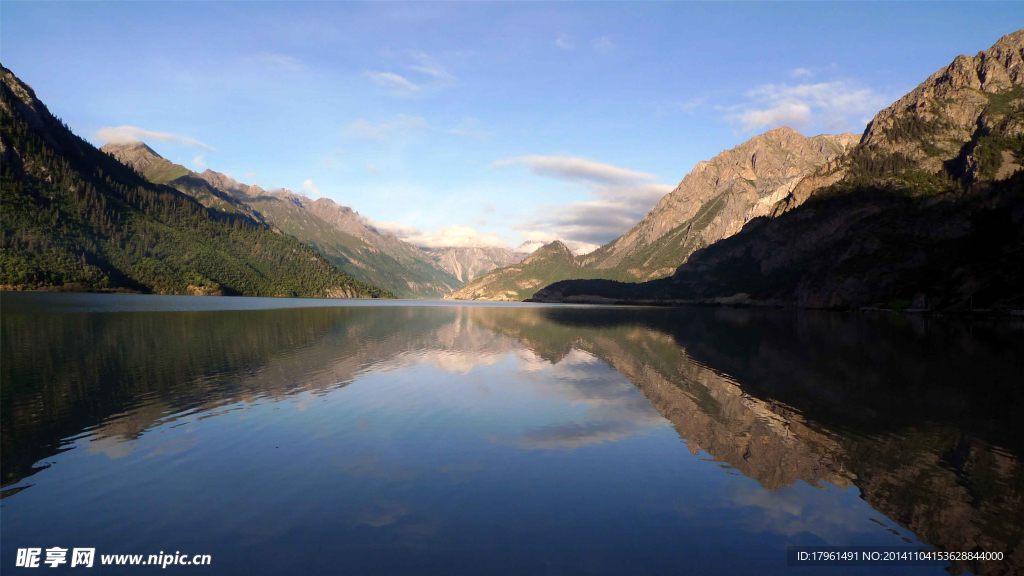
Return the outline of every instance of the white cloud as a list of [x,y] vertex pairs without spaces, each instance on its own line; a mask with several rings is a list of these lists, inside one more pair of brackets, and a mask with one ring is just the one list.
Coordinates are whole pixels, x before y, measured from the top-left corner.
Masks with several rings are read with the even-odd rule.
[[552,156],[530,155],[504,159],[496,161],[491,166],[500,167],[516,165],[526,165],[535,174],[567,180],[606,184],[618,184],[640,180],[652,180],[657,177],[652,174],[617,167],[583,158],[567,156]]
[[514,226],[526,239],[548,241],[560,238],[577,253],[589,252],[626,232],[642,219],[659,200],[675,188],[669,184],[639,183],[626,187],[599,187],[590,191],[595,199],[564,204],[547,205],[539,207],[535,218],[522,224]]
[[811,116],[811,107],[803,102],[784,102],[772,108],[761,110],[754,109],[746,111],[737,116],[742,122],[743,128],[747,130],[765,127],[774,127],[784,125],[790,126],[795,125],[799,126],[807,123]]
[[106,143],[120,144],[146,140],[178,143],[179,144],[213,150],[214,148],[193,138],[170,133],[153,131],[131,126],[121,126],[117,127],[105,127],[98,130],[93,134],[96,138]]
[[496,235],[482,233],[469,226],[461,225],[444,226],[433,232],[419,229],[415,227],[392,221],[381,222],[368,219],[363,219],[370,225],[380,231],[390,232],[399,238],[414,245],[425,248],[458,247],[492,247],[509,248],[508,244]]
[[439,81],[454,81],[455,77],[440,63],[427,53],[418,51],[411,51],[410,54],[416,63],[408,68],[410,69],[430,76]]
[[565,244],[574,254],[579,255],[586,254],[598,248],[599,245],[570,239],[556,233],[552,232],[537,230],[526,230],[521,232],[521,236],[525,239],[524,243],[520,245],[520,249],[524,249],[531,253],[535,251],[539,248],[553,241],[558,240]]
[[607,36],[601,36],[603,37],[596,38],[592,41],[592,45],[594,50],[602,53],[606,53],[610,52],[615,48],[614,44],[611,39]]
[[364,75],[377,85],[386,88],[392,89],[396,94],[407,93],[414,93],[420,91],[421,87],[402,76],[396,73],[388,72],[365,71]]
[[378,175],[379,174],[379,170],[375,165],[371,164],[367,164],[366,166],[366,170],[368,174],[374,175]]
[[193,158],[192,163],[196,167],[201,170],[205,168],[206,164],[202,153]]
[[532,239],[528,239],[518,246],[515,250],[519,252],[523,252],[532,253],[541,247],[546,243],[542,240]]
[[481,140],[488,140],[494,136],[493,132],[481,130],[476,130],[464,128],[454,128],[446,130],[447,133],[455,135],[472,137]]
[[322,195],[321,191],[314,185],[311,179],[308,179],[304,181],[302,189],[302,193],[307,196],[313,199],[319,199]]
[[786,125],[827,127],[831,129],[855,129],[861,124],[864,117],[869,117],[891,100],[886,96],[847,79],[827,82],[793,85],[783,84],[764,84],[747,92],[748,103],[734,108],[727,118],[740,123],[744,130],[753,130]]
[[419,129],[427,129],[432,128],[423,117],[400,115],[397,120],[374,124],[364,119],[360,119],[350,124],[344,131],[347,136],[365,139],[386,140],[395,135],[402,132]]
[[566,33],[559,33],[555,41],[556,47],[566,50],[571,50],[575,48],[575,43],[573,37]]
[[813,72],[807,68],[797,68],[790,71],[790,76],[794,78],[808,78],[813,76]]
[[697,97],[689,99],[683,102],[679,103],[679,107],[684,111],[688,113],[692,113],[699,108],[703,107],[707,102],[708,98],[705,96],[703,97]]
[[534,218],[513,227],[527,240],[551,241],[559,238],[577,253],[588,252],[624,233],[639,221],[660,199],[673,190],[674,186],[650,182],[658,177],[652,174],[575,157],[561,156],[522,156],[496,161],[493,166],[525,165],[534,173],[576,183],[585,183],[592,199],[564,204],[554,204],[537,207]]
[[261,53],[256,56],[257,60],[268,66],[291,72],[297,72],[305,70],[306,66],[300,59],[293,57],[284,55],[268,53]]
[[467,117],[460,122],[458,127],[445,130],[449,134],[472,137],[484,141],[488,140],[494,136],[494,132],[483,130],[480,126],[480,122],[477,118]]
[[[467,57],[472,52],[445,52],[440,59],[423,51],[411,50],[400,53],[395,53],[386,49],[381,55],[386,58],[397,58],[400,54],[405,56],[405,62],[395,63],[414,74],[408,76],[389,71],[363,71],[364,75],[377,85],[391,90],[392,95],[398,97],[412,97],[425,95],[435,90],[454,84],[457,79],[440,60],[458,60]],[[416,78],[419,74],[427,78]]]

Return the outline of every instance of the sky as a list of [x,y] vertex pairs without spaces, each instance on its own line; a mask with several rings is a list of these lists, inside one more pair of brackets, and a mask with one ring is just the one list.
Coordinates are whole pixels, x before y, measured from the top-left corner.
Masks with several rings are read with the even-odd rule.
[[505,3],[21,2],[0,2],[0,62],[32,87],[51,111],[93,144],[142,139],[163,156],[198,172],[209,168],[268,189],[282,188],[348,205],[378,227],[421,246],[516,246],[525,241],[563,240],[580,253],[624,234],[697,164],[770,128],[787,125],[806,135],[862,131],[871,117],[961,54],[975,54],[1024,24],[1023,3],[613,3]]

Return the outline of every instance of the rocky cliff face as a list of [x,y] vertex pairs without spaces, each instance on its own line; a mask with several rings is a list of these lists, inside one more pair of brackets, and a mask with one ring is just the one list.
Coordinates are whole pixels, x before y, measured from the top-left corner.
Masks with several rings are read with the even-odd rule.
[[695,252],[670,280],[628,285],[611,282],[561,282],[534,295],[543,301],[655,301],[745,303],[830,308],[865,307],[943,309],[995,308],[1014,311],[1024,306],[1024,170],[1024,30],[1003,37],[992,48],[972,57],[962,56],[875,117],[854,149],[805,178],[769,214],[777,217],[752,219],[741,232]]
[[625,268],[628,276],[643,280],[670,275],[693,251],[736,233],[751,219],[771,214],[779,202],[789,197],[801,180],[845,154],[859,140],[855,134],[825,135],[806,137],[787,127],[780,127],[754,137],[732,149],[722,152],[709,161],[702,161],[685,177],[676,189],[661,200],[642,221],[621,237],[591,253],[581,261],[583,265],[601,269]]
[[523,252],[518,252],[504,248],[486,247],[446,247],[444,248],[424,249],[434,261],[435,265],[451,274],[463,282],[468,282],[482,274],[501,267],[520,262],[530,254]]
[[520,301],[530,297],[538,288],[556,281],[576,277],[587,272],[581,270],[572,252],[564,243],[556,240],[536,250],[519,263],[492,270],[486,274],[476,278],[445,298],[468,300],[487,300]]
[[[955,175],[970,180],[1000,176],[1005,178],[1021,167],[1021,159],[1003,150],[988,161],[996,166],[983,167],[979,147],[992,147],[993,142],[984,142],[996,135],[1011,139],[1024,136],[1024,121],[1019,104],[1022,96],[1021,87],[1024,82],[1024,29],[1005,36],[989,49],[974,56],[960,55],[948,66],[936,72],[912,91],[876,115],[865,131],[861,144],[867,149],[899,155],[918,164],[920,169],[929,173],[941,171],[951,164],[960,164]],[[978,168],[989,168],[992,173],[980,174]]]
[[[549,266],[543,271],[523,261],[523,281],[533,278],[541,280],[543,286],[559,280],[578,279],[606,279],[632,282],[668,277],[696,251],[737,233],[751,220],[763,216],[772,216],[799,205],[810,196],[799,189],[812,176],[835,170],[840,158],[858,142],[855,134],[804,136],[787,127],[780,127],[755,137],[696,166],[671,193],[665,196],[645,218],[624,235],[588,254],[576,257],[565,268],[555,271]],[[472,294],[475,299],[491,299],[489,291],[468,287],[452,295],[457,298]],[[480,284],[502,283],[497,279],[480,279]],[[510,297],[507,285],[499,297]],[[528,298],[534,296],[532,291],[519,294]]]

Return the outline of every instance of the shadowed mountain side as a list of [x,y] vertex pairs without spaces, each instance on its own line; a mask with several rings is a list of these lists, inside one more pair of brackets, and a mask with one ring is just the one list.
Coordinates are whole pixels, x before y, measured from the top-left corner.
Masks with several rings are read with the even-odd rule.
[[806,137],[787,127],[780,127],[756,136],[734,148],[722,152],[709,161],[702,161],[634,227],[622,236],[588,254],[575,256],[558,240],[540,249],[550,254],[546,259],[529,258],[521,263],[492,271],[475,279],[452,294],[451,298],[473,300],[523,300],[533,297],[539,288],[561,280],[578,279],[603,279],[632,282],[668,276],[697,250],[739,232],[746,223],[755,218],[774,215],[803,202],[807,196],[794,194],[799,186],[816,171],[834,167],[840,157],[856,143],[857,135],[849,134]]
[[698,252],[669,279],[636,284],[607,281],[558,281],[537,292],[533,299],[543,302],[605,302],[754,304],[816,308],[853,308],[872,306],[887,308],[952,309],[985,308],[1020,309],[1024,304],[1024,172],[979,192],[922,199],[891,190],[873,188],[823,193],[779,218],[754,220],[741,233]]
[[702,161],[632,229],[619,238],[580,258],[581,265],[601,269],[617,269],[625,273],[623,277],[606,276],[618,280],[647,280],[670,275],[693,251],[736,233],[752,218],[773,214],[778,204],[792,196],[793,191],[804,178],[834,163],[859,141],[857,134],[822,135],[807,138],[789,127],[778,127],[719,154],[709,161]]
[[799,183],[771,214],[782,217],[753,219],[740,233],[694,253],[670,280],[637,285],[587,281],[555,283],[536,293],[534,299],[546,302],[640,302],[762,304],[822,308],[888,307],[892,308],[949,309],[989,308],[1021,309],[1024,305],[1024,137],[1024,36],[1024,30],[1003,36],[993,47],[973,57],[961,56],[873,119],[857,147]]

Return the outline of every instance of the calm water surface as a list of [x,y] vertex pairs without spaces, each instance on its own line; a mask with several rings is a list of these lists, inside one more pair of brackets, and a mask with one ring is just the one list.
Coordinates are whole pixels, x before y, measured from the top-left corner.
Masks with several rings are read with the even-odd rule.
[[[1002,550],[1006,561],[909,568],[829,568],[827,574],[1014,574],[1024,567],[1024,470],[1021,465],[1024,331],[1019,323],[970,324],[926,318],[754,310],[456,305],[429,303],[4,293],[0,298],[0,365],[3,489],[0,570],[13,572],[18,547],[95,547],[98,554],[210,553],[211,567],[168,567],[170,571],[227,574],[335,573],[358,574],[790,574],[786,545],[916,545],[944,550]],[[122,568],[110,573],[154,573],[155,567]]]

